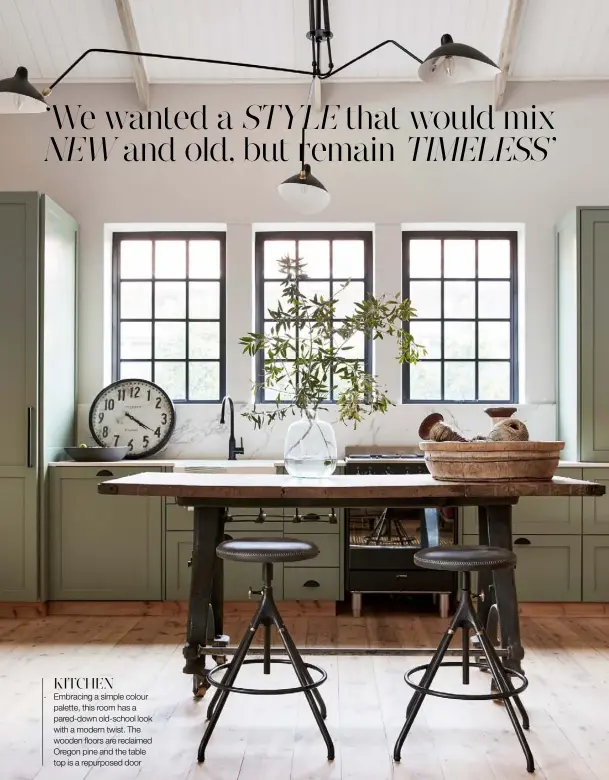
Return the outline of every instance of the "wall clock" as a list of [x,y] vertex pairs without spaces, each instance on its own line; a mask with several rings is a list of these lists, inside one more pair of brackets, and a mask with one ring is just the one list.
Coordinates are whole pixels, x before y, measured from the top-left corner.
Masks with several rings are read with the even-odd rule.
[[89,428],[96,443],[101,446],[125,446],[129,448],[126,457],[131,459],[150,456],[158,452],[169,442],[175,426],[175,410],[172,400],[162,388],[150,381],[138,379],[122,379],[107,386],[96,397],[91,406],[89,416]]

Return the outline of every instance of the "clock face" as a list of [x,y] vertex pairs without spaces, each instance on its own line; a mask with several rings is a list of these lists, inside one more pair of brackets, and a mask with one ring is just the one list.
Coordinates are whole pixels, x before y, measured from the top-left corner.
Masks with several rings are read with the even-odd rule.
[[125,379],[114,383],[103,389],[98,395],[91,406],[89,418],[89,426],[93,437],[99,446],[128,446],[127,458],[138,458],[154,454],[164,447],[171,437],[175,424],[175,411],[171,399],[161,388],[149,381],[136,379]]

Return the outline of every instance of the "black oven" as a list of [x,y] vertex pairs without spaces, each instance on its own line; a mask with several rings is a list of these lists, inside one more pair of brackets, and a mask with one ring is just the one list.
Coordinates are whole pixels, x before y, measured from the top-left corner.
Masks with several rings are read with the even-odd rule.
[[[345,534],[346,588],[351,594],[352,611],[355,617],[361,614],[362,595],[366,593],[421,593],[432,594],[438,599],[441,615],[448,615],[451,596],[456,592],[456,575],[450,572],[426,570],[416,566],[413,559],[416,551],[424,547],[456,544],[458,540],[457,509],[452,507],[412,509],[386,507],[372,508],[349,508],[345,514]],[[346,455],[345,474],[429,474],[422,455],[389,453],[379,454],[362,453]]]

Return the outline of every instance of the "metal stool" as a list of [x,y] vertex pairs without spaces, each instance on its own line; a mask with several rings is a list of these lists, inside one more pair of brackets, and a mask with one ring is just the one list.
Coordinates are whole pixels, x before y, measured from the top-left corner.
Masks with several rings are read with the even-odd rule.
[[[516,567],[516,555],[510,550],[481,546],[442,547],[421,549],[414,556],[415,563],[422,568],[460,572],[462,576],[460,600],[452,620],[429,664],[418,666],[405,673],[405,681],[415,691],[408,706],[406,720],[394,747],[394,761],[400,761],[402,747],[426,695],[459,700],[498,700],[503,702],[525,755],[528,772],[534,772],[534,760],[523,731],[529,728],[529,718],[518,696],[529,684],[524,674],[504,667],[476,613],[470,593],[471,571],[489,570]],[[461,666],[463,684],[469,684],[469,666],[490,669],[496,685],[496,692],[478,695],[455,694],[431,689],[431,685],[440,666]],[[457,630],[462,629],[462,662],[441,662]],[[469,630],[474,632],[486,657],[488,664],[470,663]],[[421,671],[425,671],[418,684],[411,681],[411,676]],[[512,698],[522,718],[522,727],[513,707]],[[510,678],[515,676],[522,684],[516,689]]]
[[[254,538],[225,541],[218,545],[217,553],[222,559],[245,562],[259,562],[263,564],[263,589],[259,592],[250,590],[250,594],[262,595],[261,601],[247,631],[230,662],[219,665],[207,673],[208,682],[217,689],[209,705],[207,713],[208,723],[198,750],[198,761],[203,763],[206,749],[230,692],[255,695],[276,695],[303,692],[312,711],[327,748],[328,761],[334,759],[334,745],[324,722],[326,715],[325,704],[317,688],[328,678],[324,670],[312,664],[304,662],[280,615],[273,596],[273,563],[300,561],[315,558],[320,552],[315,544],[302,540],[283,537],[266,539]],[[242,665],[263,663],[263,674],[269,674],[273,663],[291,664],[300,683],[298,687],[278,689],[252,689],[235,687],[235,680]],[[288,659],[271,659],[271,625],[276,627],[287,652]],[[245,659],[259,626],[264,627],[264,646],[262,659]],[[320,679],[313,680],[310,670],[318,674]],[[214,679],[224,671],[221,680]]]

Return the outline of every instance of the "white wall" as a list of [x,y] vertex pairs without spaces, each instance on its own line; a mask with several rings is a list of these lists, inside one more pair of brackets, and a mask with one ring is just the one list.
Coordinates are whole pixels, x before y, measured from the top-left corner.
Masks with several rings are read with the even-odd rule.
[[[536,437],[554,437],[555,363],[555,302],[554,223],[574,205],[605,205],[609,201],[607,128],[609,124],[609,85],[601,82],[586,84],[511,84],[506,108],[553,110],[554,131],[520,132],[516,135],[550,135],[557,138],[544,162],[412,162],[408,137],[416,134],[407,118],[409,110],[487,109],[491,99],[491,85],[466,85],[447,90],[412,84],[325,85],[324,101],[345,107],[360,104],[371,111],[397,107],[402,129],[390,132],[345,130],[310,131],[308,140],[358,142],[375,138],[394,143],[395,163],[317,163],[313,170],[333,194],[331,206],[322,214],[324,223],[375,223],[376,293],[397,290],[400,278],[400,226],[405,223],[505,223],[522,226],[524,259],[519,292],[524,322],[521,361],[523,414]],[[204,131],[123,131],[108,162],[45,162],[50,135],[62,142],[65,135],[115,136],[103,119],[104,110],[138,109],[133,88],[128,85],[59,86],[52,95],[57,105],[82,106],[98,115],[95,131],[61,131],[50,112],[45,115],[0,116],[0,190],[39,190],[47,193],[74,215],[81,225],[79,393],[82,414],[107,377],[108,293],[104,225],[120,223],[226,223],[228,234],[228,388],[237,401],[248,400],[250,368],[236,341],[251,325],[252,224],[294,222],[296,216],[277,198],[276,183],[297,171],[298,131],[277,126],[269,131],[236,129],[227,133],[235,163],[188,163],[180,152],[189,141],[201,141]],[[193,111],[206,103],[211,126],[218,111],[230,109],[237,129],[249,104],[299,104],[306,101],[307,88],[295,85],[237,86],[157,86],[152,89],[153,108]],[[217,431],[215,407],[180,408],[174,454],[224,454],[225,434]],[[426,408],[407,406],[374,423],[377,442],[413,441]],[[178,152],[176,162],[128,163],[122,160],[122,146],[129,141],[163,141],[173,134]],[[241,162],[243,135],[259,142],[289,139],[290,163]],[[262,449],[268,455],[280,454],[281,430],[264,439],[239,422],[249,454]],[[377,354],[377,371],[394,396],[398,396],[400,369],[386,349]],[[485,429],[487,421],[480,409],[456,405],[447,410],[467,430]],[[367,439],[373,430],[367,427],[358,433],[340,430],[341,443]],[[487,132],[489,148],[496,145],[498,136],[514,132]],[[210,129],[206,134],[215,141],[224,131]]]

